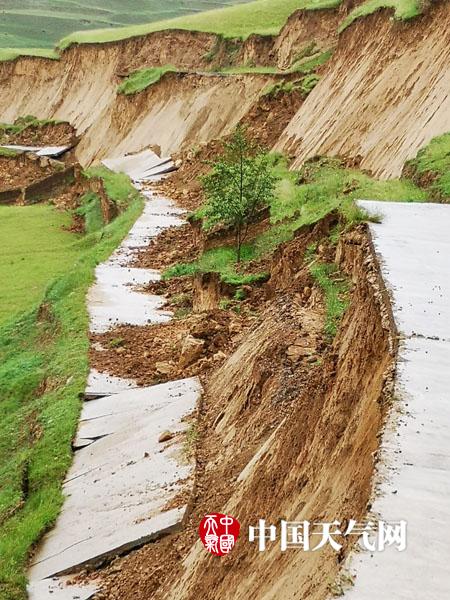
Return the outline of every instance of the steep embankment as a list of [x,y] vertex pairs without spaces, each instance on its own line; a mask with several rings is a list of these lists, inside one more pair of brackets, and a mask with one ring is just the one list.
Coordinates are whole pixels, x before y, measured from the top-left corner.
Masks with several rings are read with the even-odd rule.
[[[84,137],[78,151],[80,160],[85,164],[108,155],[139,150],[148,145],[159,145],[165,154],[226,134],[254,107],[263,90],[272,79],[268,74],[219,75],[205,70],[228,64],[241,65],[249,63],[285,68],[306,53],[333,46],[337,42],[337,50],[322,71],[322,78],[286,129],[276,147],[295,156],[294,167],[298,167],[305,159],[316,154],[342,155],[383,177],[398,176],[405,162],[433,137],[450,130],[450,31],[447,26],[450,16],[449,2],[436,2],[423,16],[407,22],[392,21],[390,11],[381,11],[356,21],[337,36],[337,29],[353,3],[345,3],[337,10],[299,11],[292,16],[278,37],[251,36],[244,42],[230,42],[213,34],[184,31],[164,31],[120,42],[74,46],[65,51],[59,61],[25,57],[0,64],[0,121],[10,122],[20,115],[33,114],[41,118],[57,118],[70,121]],[[137,69],[169,63],[192,74],[165,76],[160,83],[140,94],[126,98],[116,92],[122,77]]]
[[[42,118],[55,118],[70,121],[84,138],[78,150],[78,157],[84,165],[96,158],[119,155],[124,152],[136,151],[153,144],[158,144],[164,153],[175,152],[186,142],[195,143],[209,140],[229,132],[256,101],[270,77],[195,75],[189,76],[175,75],[166,78],[159,84],[136,96],[128,98],[116,93],[122,75],[136,66],[166,64],[168,55],[178,68],[192,69],[202,65],[202,55],[214,46],[215,36],[194,35],[173,33],[157,36],[148,48],[145,39],[141,46],[136,39],[120,44],[75,47],[67,51],[59,62],[32,58],[22,58],[12,62],[0,64],[0,91],[1,121],[10,122],[21,115],[32,114]],[[198,41],[197,52],[195,43],[191,53],[191,40]],[[178,52],[172,51],[173,47],[178,48]]]
[[450,4],[442,1],[420,17],[408,22],[390,21],[390,11],[382,11],[355,22],[340,35],[337,50],[328,64],[321,80],[285,131],[276,147],[295,156],[294,168],[298,166],[307,158],[319,154],[347,156],[360,161],[360,167],[371,170],[376,176],[387,177],[399,176],[406,160],[415,156],[418,150],[434,137],[450,129]]
[[[339,12],[332,10],[318,11],[300,11],[291,17],[278,38],[270,36],[250,36],[245,42],[226,40],[214,34],[185,31],[160,31],[149,35],[111,43],[74,46],[63,52],[59,61],[27,57],[0,63],[0,121],[9,122],[22,115],[32,114],[42,118],[56,118],[70,121],[84,137],[78,149],[78,158],[85,164],[99,158],[137,150],[152,144],[158,145],[165,154],[227,134],[255,105],[264,88],[273,81],[270,75],[258,74],[219,75],[210,70],[219,66],[253,64],[286,67],[302,52],[305,56],[317,49],[327,48],[333,43]],[[138,69],[170,64],[182,71],[192,72],[190,76],[174,75],[166,77],[157,85],[138,95],[126,98],[116,92],[123,77]],[[320,31],[316,40],[314,36],[320,21]]]

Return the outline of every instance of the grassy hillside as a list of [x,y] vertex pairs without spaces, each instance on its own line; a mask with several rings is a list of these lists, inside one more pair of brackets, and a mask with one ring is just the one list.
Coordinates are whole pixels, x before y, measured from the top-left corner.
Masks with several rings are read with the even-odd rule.
[[331,8],[339,5],[342,0],[257,0],[240,5],[216,10],[211,10],[195,15],[116,29],[101,29],[94,31],[82,31],[76,32],[62,39],[60,43],[61,49],[73,43],[82,43],[114,41],[166,29],[184,29],[218,33],[228,37],[247,37],[252,33],[267,34],[276,34],[295,10],[303,8],[310,9]]
[[[5,0],[0,25],[0,60],[11,60],[20,55],[35,55],[58,59],[58,55],[49,47],[55,43],[61,51],[73,44],[110,42],[168,29],[180,29],[210,32],[232,38],[238,37],[244,39],[253,33],[264,35],[277,34],[291,14],[299,9],[313,10],[337,8],[343,0],[222,0],[192,0],[188,4],[187,0],[131,0],[124,8],[119,0],[95,0],[96,4],[88,8],[81,0],[29,0],[21,5],[20,9],[15,8],[13,0]],[[340,24],[340,32],[355,20],[384,8],[393,8],[396,19],[408,20],[421,14],[424,4],[419,0],[368,0],[355,8]],[[122,28],[123,23],[131,24]]]
[[94,0],[90,3],[83,0],[20,0],[0,0],[0,48],[51,48],[58,40],[74,31],[91,29],[117,27],[163,20],[244,2],[247,0],[126,0]]

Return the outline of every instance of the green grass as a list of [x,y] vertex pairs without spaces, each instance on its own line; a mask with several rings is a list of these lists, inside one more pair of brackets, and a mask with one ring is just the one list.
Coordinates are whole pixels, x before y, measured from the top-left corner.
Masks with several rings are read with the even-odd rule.
[[354,8],[339,26],[339,32],[341,32],[357,19],[364,17],[384,8],[391,8],[395,10],[394,15],[397,20],[409,20],[422,14],[424,3],[420,0],[367,0],[366,2]]
[[338,210],[349,226],[366,219],[366,215],[355,206],[355,200],[364,199],[402,201],[426,201],[426,193],[407,179],[377,180],[356,169],[345,169],[337,159],[324,158],[306,163],[300,172],[289,172],[283,158],[275,157],[276,163],[274,167],[278,173],[280,179],[275,200],[271,206],[271,228],[254,241],[257,255],[262,255],[272,252],[277,246],[292,239],[296,230],[305,225],[317,222],[333,210]]
[[14,0],[1,0],[0,47],[23,48],[50,48],[56,44],[58,40],[74,31],[127,26],[169,19],[227,5],[245,2],[245,0],[125,0],[94,0],[90,2],[82,0]]
[[300,79],[292,81],[288,81],[282,80],[268,86],[263,90],[262,95],[274,98],[281,94],[289,94],[297,91],[306,97],[318,83],[321,78],[315,74],[310,74]]
[[[128,210],[100,231],[84,238],[72,246],[65,273],[55,279],[42,296],[43,280],[40,284],[41,303],[37,289],[27,297],[28,306],[37,301],[34,307],[0,326],[0,408],[2,416],[0,423],[0,599],[5,600],[25,600],[25,572],[29,549],[54,522],[62,504],[61,483],[72,459],[71,442],[78,420],[81,403],[80,395],[84,390],[88,367],[88,318],[85,300],[87,291],[93,280],[96,265],[107,258],[123,238],[142,209],[141,199],[133,200]],[[4,265],[3,282],[15,277],[16,263]],[[16,230],[23,227],[23,217],[16,217]],[[31,281],[36,277],[29,264],[28,273]],[[42,207],[18,208],[17,211],[42,209]],[[46,243],[45,236],[39,238],[39,244]]]
[[10,61],[15,59],[21,56],[29,56],[45,58],[54,60],[58,60],[60,56],[58,52],[54,50],[50,49],[42,48],[0,48],[0,61]]
[[88,192],[82,196],[80,201],[81,203],[80,207],[75,210],[75,214],[82,216],[84,220],[84,230],[86,234],[90,234],[96,232],[104,226],[103,211],[102,213],[101,201],[100,197],[95,192]]
[[326,312],[324,331],[330,339],[335,337],[340,322],[348,307],[348,302],[349,284],[339,271],[334,263],[329,263],[313,262],[309,268],[312,277],[321,289],[323,293],[325,302]]
[[[233,286],[248,285],[266,280],[268,275],[266,273],[246,274],[239,273],[236,269],[237,255],[236,249],[231,247],[218,247],[204,252],[199,259],[190,263],[179,263],[172,266],[165,270],[162,277],[164,279],[169,279],[174,277],[193,276],[199,273],[205,273],[210,272],[219,273],[221,281]],[[241,254],[242,262],[246,262],[255,258],[255,251],[251,244],[244,244],[241,249]]]
[[40,299],[49,281],[72,266],[77,257],[76,240],[73,234],[62,230],[62,226],[70,224],[70,216],[66,213],[57,211],[51,206],[39,204],[30,206],[0,206],[0,216],[1,228],[0,237],[2,250],[0,256],[0,278],[2,282],[0,289],[0,323],[14,314],[28,308]]
[[166,65],[161,67],[148,68],[136,71],[129,75],[118,88],[118,93],[128,95],[132,95],[140,92],[160,81],[160,80],[167,72],[175,72],[177,71],[176,67],[170,65]]
[[109,198],[113,200],[118,207],[122,209],[128,206],[132,200],[137,200],[140,196],[139,192],[136,189],[131,183],[130,179],[126,174],[113,172],[103,165],[91,167],[84,172],[84,174],[87,178],[98,177],[102,179],[105,187],[106,192]]
[[62,50],[73,44],[109,42],[147,34],[156,31],[170,29],[178,29],[191,30],[215,33],[230,38],[234,37],[244,39],[253,33],[264,35],[276,35],[293,12],[298,9],[305,9],[309,10],[334,8],[340,5],[341,0],[257,0],[252,2],[215,10],[207,11],[194,15],[116,29],[102,29],[76,32],[63,38],[58,45]]
[[0,157],[9,158],[13,158],[19,155],[19,152],[16,151],[11,149],[3,148],[0,147]]
[[280,70],[274,66],[245,65],[225,67],[218,72],[234,75],[245,74],[251,74],[284,75],[295,73],[311,74],[319,67],[326,63],[332,55],[332,50],[319,53],[312,58],[308,57],[296,60],[290,69]]
[[433,139],[427,146],[418,152],[417,157],[406,164],[406,171],[409,172],[420,181],[429,179],[425,187],[431,193],[433,198],[446,201],[450,201],[450,133],[446,133]]

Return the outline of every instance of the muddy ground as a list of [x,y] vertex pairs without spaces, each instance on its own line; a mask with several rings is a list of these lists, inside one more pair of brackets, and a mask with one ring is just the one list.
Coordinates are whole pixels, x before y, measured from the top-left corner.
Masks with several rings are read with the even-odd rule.
[[22,187],[29,185],[51,175],[61,168],[57,163],[46,158],[39,158],[31,154],[21,154],[14,157],[6,157],[0,156],[0,191]]
[[19,132],[12,132],[0,130],[0,144],[7,145],[44,146],[57,146],[70,145],[74,140],[76,136],[75,129],[68,123],[50,123],[43,125],[32,125]]

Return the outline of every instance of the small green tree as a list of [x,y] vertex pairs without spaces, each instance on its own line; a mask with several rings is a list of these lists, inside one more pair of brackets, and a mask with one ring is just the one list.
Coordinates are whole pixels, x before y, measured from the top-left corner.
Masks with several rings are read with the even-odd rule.
[[271,159],[267,152],[254,144],[248,139],[246,130],[238,125],[230,141],[224,144],[224,154],[216,161],[211,163],[212,169],[209,174],[201,178],[207,201],[203,212],[206,227],[211,227],[219,223],[232,227],[236,241],[237,263],[241,261],[241,250],[248,233],[248,228],[258,209],[271,202],[274,197],[275,186],[277,179],[271,167]]

